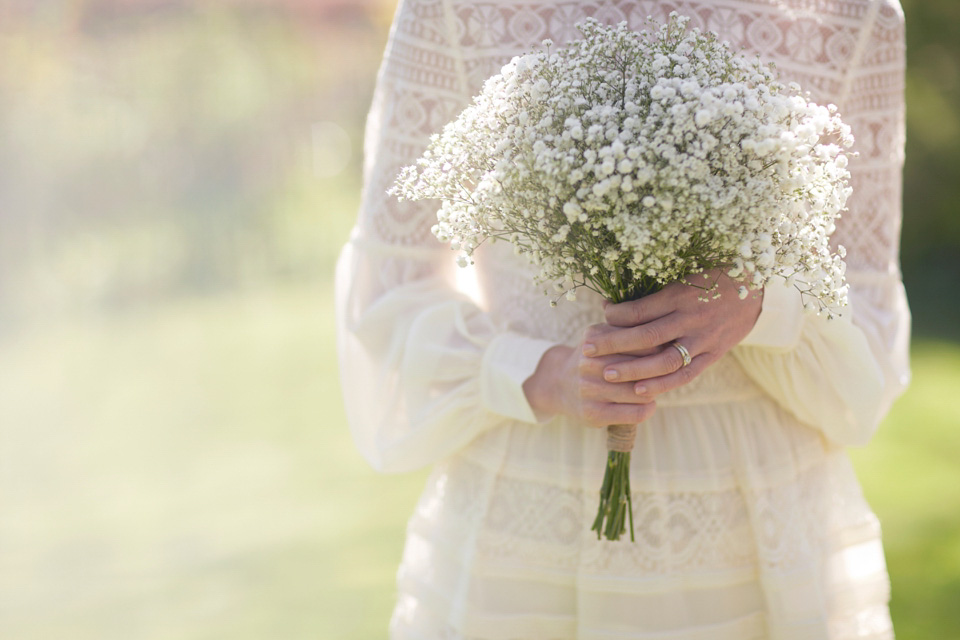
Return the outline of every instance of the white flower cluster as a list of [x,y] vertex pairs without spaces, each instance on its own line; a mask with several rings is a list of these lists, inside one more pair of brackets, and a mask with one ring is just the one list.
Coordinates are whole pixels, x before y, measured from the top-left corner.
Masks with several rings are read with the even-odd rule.
[[798,86],[778,83],[772,67],[734,53],[713,34],[687,28],[688,19],[673,13],[666,24],[650,23],[642,32],[631,31],[625,23],[610,28],[591,19],[577,26],[584,37],[555,52],[547,40],[543,50],[515,58],[485,84],[480,96],[438,135],[418,163],[403,170],[391,192],[401,198],[442,200],[434,235],[463,252],[461,263],[487,238],[508,240],[541,269],[537,281],[553,282],[560,293],[585,285],[616,301],[638,296],[695,273],[719,267],[751,289],[763,286],[773,275],[781,275],[807,298],[808,309],[833,313],[847,302],[842,247],[834,255],[827,242],[849,194],[847,163],[852,136],[833,106],[814,105]]

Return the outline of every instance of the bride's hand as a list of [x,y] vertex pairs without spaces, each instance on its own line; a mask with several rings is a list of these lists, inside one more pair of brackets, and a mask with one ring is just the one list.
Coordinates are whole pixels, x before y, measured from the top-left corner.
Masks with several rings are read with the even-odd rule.
[[[717,280],[720,297],[703,302],[699,298],[705,293],[702,289],[679,282],[667,286],[662,290],[636,301],[606,305],[605,312],[607,323],[615,328],[584,342],[584,354],[599,358],[614,354],[645,350],[655,352],[645,356],[611,362],[604,367],[603,376],[610,383],[632,383],[634,393],[639,398],[652,400],[662,393],[686,385],[746,337],[756,323],[762,307],[762,290],[748,292],[747,297],[741,300],[738,294],[739,283],[716,271],[708,273],[711,277],[708,283]],[[691,358],[690,365],[684,366],[682,352],[671,344],[676,342],[686,349]]]
[[655,412],[655,404],[650,398],[637,396],[631,383],[614,383],[604,380],[603,373],[605,368],[632,361],[636,357],[656,353],[653,349],[637,350],[631,355],[606,355],[598,357],[584,356],[583,344],[597,340],[609,332],[618,331],[614,327],[604,324],[591,326],[584,333],[581,343],[576,349],[563,345],[554,346],[544,354],[534,374],[524,382],[523,388],[531,407],[539,419],[563,415],[597,428],[613,424],[635,424],[647,420]]

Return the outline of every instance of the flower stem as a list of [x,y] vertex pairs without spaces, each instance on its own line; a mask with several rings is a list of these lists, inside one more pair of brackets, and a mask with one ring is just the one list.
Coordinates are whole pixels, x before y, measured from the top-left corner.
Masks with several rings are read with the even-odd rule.
[[608,461],[600,493],[600,503],[597,516],[591,529],[597,532],[598,540],[604,537],[608,540],[618,540],[626,531],[626,523],[629,522],[630,535],[631,541],[635,541],[632,510],[632,500],[630,486],[629,471],[631,454],[627,452],[609,451]]

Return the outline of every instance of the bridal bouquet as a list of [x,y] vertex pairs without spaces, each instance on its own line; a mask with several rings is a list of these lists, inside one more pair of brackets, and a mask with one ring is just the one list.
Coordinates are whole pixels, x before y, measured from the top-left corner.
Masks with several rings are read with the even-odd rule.
[[[552,283],[552,305],[565,294],[572,299],[579,287],[593,289],[615,303],[638,298],[671,283],[718,267],[741,282],[740,298],[779,275],[798,290],[808,310],[833,316],[847,302],[842,246],[834,253],[827,242],[849,193],[847,163],[852,136],[834,108],[815,105],[797,86],[778,83],[772,66],[737,54],[713,34],[687,28],[688,19],[673,13],[665,24],[650,23],[639,33],[622,24],[609,28],[592,19],[578,25],[583,37],[556,51],[548,40],[541,50],[515,58],[485,84],[480,95],[430,142],[419,162],[402,170],[391,192],[402,199],[436,199],[442,202],[433,234],[459,251],[462,266],[484,240],[506,240],[538,267],[537,283]],[[609,457],[594,531],[617,540],[629,525],[634,538],[628,466],[636,426],[615,425],[608,428]],[[716,283],[704,277],[702,299],[716,295]]]

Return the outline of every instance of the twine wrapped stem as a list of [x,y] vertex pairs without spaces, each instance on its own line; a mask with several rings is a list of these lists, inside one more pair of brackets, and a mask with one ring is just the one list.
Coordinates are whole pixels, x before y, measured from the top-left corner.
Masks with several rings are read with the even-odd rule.
[[629,521],[630,539],[635,542],[632,512],[632,502],[629,473],[631,453],[633,448],[637,429],[636,425],[612,425],[607,428],[608,459],[603,482],[600,492],[600,502],[597,516],[592,527],[599,539],[604,536],[607,540],[618,540],[626,531],[626,526]]
[[607,428],[607,447],[609,452],[616,452],[629,453],[633,451],[637,430],[637,425],[612,425]]
[[[618,540],[626,531],[629,522],[630,540],[635,542],[632,508],[632,498],[629,474],[631,456],[637,433],[637,425],[620,425],[607,426],[607,440],[608,458],[600,495],[598,513],[591,529],[597,533],[598,540],[603,537],[612,541]],[[639,299],[656,291],[661,287],[654,281],[642,279],[636,280],[632,277],[625,279],[621,273],[613,273],[615,280],[600,284],[599,288],[607,293],[610,301],[616,303]]]

